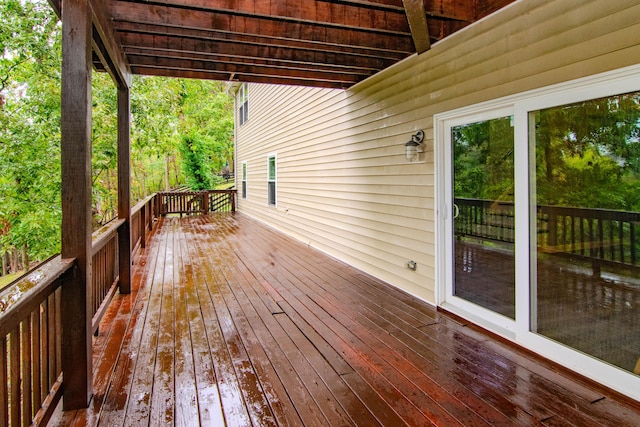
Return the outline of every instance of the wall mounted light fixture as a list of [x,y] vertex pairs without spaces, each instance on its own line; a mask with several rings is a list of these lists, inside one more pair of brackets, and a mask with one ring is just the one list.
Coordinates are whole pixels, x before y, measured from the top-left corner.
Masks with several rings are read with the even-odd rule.
[[412,162],[418,159],[419,153],[422,152],[421,148],[424,138],[424,133],[422,130],[418,130],[415,134],[411,136],[411,140],[405,143],[405,153],[407,161]]

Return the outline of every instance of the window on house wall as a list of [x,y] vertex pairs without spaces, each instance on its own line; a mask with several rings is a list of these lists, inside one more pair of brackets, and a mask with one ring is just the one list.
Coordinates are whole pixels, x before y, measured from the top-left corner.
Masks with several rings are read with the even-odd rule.
[[243,162],[242,165],[242,198],[245,199],[247,198],[247,162]]
[[242,84],[238,93],[238,97],[239,111],[238,109],[239,117],[239,124],[242,125],[248,120],[249,116],[249,105],[248,86],[246,83]]
[[276,190],[277,168],[277,161],[275,155],[268,156],[268,204],[271,206],[276,206]]

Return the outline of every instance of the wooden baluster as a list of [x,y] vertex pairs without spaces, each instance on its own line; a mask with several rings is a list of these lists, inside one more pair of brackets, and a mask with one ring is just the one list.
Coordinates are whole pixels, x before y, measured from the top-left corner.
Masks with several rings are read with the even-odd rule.
[[48,365],[48,372],[47,389],[51,389],[56,380],[56,368],[57,364],[56,357],[56,336],[60,332],[56,330],[55,313],[55,294],[51,294],[48,298],[47,322],[49,330],[48,337],[47,355]]
[[9,424],[9,401],[8,378],[7,362],[8,364],[7,353],[8,349],[7,342],[7,338],[3,336],[4,337],[0,337],[0,414],[0,427],[7,427]]
[[630,260],[631,264],[635,266],[637,261],[636,256],[636,243],[635,226],[635,222],[630,222],[629,225],[629,236],[630,254],[629,252]]
[[11,426],[17,426],[21,424],[20,421],[21,412],[20,385],[21,380],[20,373],[20,336],[19,327],[16,327],[9,335],[9,361],[10,407],[10,412]]
[[49,337],[48,308],[49,304],[48,303],[49,299],[45,299],[40,306],[41,341],[41,351],[40,355],[41,363],[40,379],[41,389],[41,401],[46,398],[49,388],[49,373],[50,367],[48,355],[50,346],[49,343]]
[[31,323],[32,335],[31,344],[32,348],[31,352],[32,356],[33,398],[33,404],[34,410],[38,410],[42,404],[42,400],[41,373],[42,369],[41,364],[41,347],[40,310],[40,306],[39,304],[35,311],[31,313]]
[[30,316],[21,322],[21,359],[22,371],[21,382],[22,388],[21,392],[22,404],[22,426],[27,427],[31,424],[31,420],[35,414],[32,410],[32,380],[33,374],[31,361],[32,359],[31,348],[32,334],[31,321]]

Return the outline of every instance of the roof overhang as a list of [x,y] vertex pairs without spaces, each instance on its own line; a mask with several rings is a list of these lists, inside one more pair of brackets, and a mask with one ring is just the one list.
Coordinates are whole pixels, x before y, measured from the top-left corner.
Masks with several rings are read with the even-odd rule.
[[[129,74],[137,74],[246,82],[272,83],[337,88],[346,88],[415,53],[423,53],[434,43],[514,1],[510,0],[258,0],[166,0],[159,1],[120,0],[89,0],[93,10],[94,30],[94,65],[96,69],[109,71],[116,79],[127,79]],[[59,13],[61,0],[50,0]]]

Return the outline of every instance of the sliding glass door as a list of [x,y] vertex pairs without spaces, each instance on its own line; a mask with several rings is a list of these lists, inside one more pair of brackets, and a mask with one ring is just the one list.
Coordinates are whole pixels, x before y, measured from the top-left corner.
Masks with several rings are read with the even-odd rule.
[[469,107],[436,116],[435,123],[438,158],[438,305],[640,400],[640,67],[625,70]]
[[450,128],[452,162],[451,166],[452,174],[451,186],[453,211],[451,232],[452,252],[452,295],[511,319],[515,318],[514,223],[514,136],[511,115],[457,125]]
[[546,337],[628,371],[640,370],[640,91],[595,99],[529,112],[530,144],[534,153],[531,160],[536,179],[532,183],[531,204],[536,207],[533,220],[536,242],[531,267],[534,273],[531,330]]

